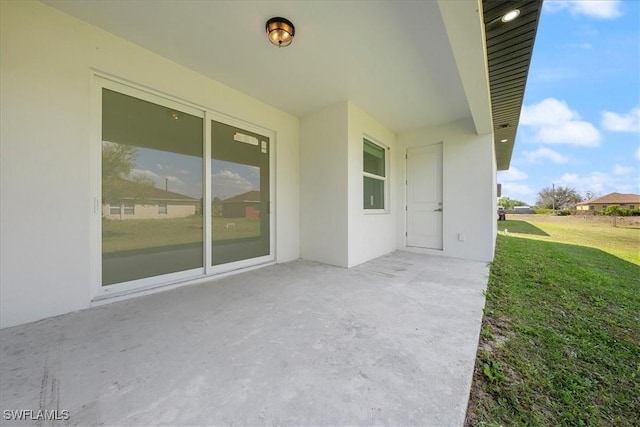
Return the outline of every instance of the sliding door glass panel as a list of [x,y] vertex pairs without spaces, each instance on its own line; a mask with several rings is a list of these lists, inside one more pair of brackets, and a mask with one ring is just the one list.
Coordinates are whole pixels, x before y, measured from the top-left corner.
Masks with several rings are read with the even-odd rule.
[[212,266],[268,255],[270,250],[269,209],[269,138],[252,132],[214,121],[211,121],[211,164]]
[[145,101],[103,88],[102,95],[102,286],[188,270],[203,268],[203,119],[165,106]]

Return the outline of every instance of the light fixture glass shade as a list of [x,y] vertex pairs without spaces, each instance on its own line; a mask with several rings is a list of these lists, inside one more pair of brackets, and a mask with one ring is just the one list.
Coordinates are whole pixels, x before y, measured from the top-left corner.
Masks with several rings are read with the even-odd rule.
[[501,19],[502,22],[508,22],[512,21],[517,18],[520,14],[520,10],[518,9],[513,9],[504,14],[502,18]]
[[283,47],[290,45],[295,34],[295,29],[292,23],[287,19],[279,17],[275,17],[268,20],[266,24],[266,31],[270,42],[276,46]]

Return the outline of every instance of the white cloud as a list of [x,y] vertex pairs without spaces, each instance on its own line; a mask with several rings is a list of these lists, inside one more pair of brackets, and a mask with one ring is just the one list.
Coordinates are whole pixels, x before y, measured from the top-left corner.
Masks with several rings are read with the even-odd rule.
[[582,15],[593,18],[600,19],[614,19],[623,15],[620,10],[621,0],[546,0],[544,3],[544,9],[552,14],[563,10],[567,10],[573,15]]
[[[154,187],[162,189],[168,188],[169,191],[180,192],[184,192],[187,185],[184,181],[174,176],[163,176],[147,169],[132,169],[129,175],[129,178],[138,179],[143,179],[151,182]],[[170,183],[173,185],[168,185]]]
[[168,173],[172,172],[176,174],[187,175],[191,174],[188,170],[175,168],[177,167],[175,165],[169,164],[156,163],[156,168],[160,171],[167,171],[164,173]]
[[569,121],[574,120],[579,118],[579,114],[569,108],[566,102],[553,98],[547,98],[538,103],[528,106],[523,106],[520,120],[520,124],[532,126],[558,126]]
[[212,193],[215,197],[219,197],[223,199],[227,198],[253,190],[253,184],[239,174],[226,170],[221,170],[212,175]]
[[157,174],[150,170],[146,169],[132,169],[130,173],[129,172],[129,177],[134,178],[145,178],[151,180],[155,183],[157,183],[164,179]]
[[537,142],[550,144],[563,144],[586,147],[596,147],[600,144],[601,136],[598,130],[589,122],[580,120],[580,115],[575,111],[570,109],[566,102],[553,98],[547,98],[539,103],[527,106],[523,106],[520,120],[520,124],[535,128],[535,139]]
[[541,128],[538,132],[537,137],[540,142],[552,144],[564,144],[576,146],[591,147],[595,147],[599,146],[601,138],[599,131],[589,122],[581,121],[571,121],[558,126]]
[[528,185],[526,184],[518,184],[506,182],[507,183],[502,183],[502,196],[532,204],[533,201],[535,201],[537,192]]
[[640,160],[640,145],[635,152],[635,157],[636,159]]
[[592,172],[586,175],[581,175],[573,173],[566,173],[561,176],[557,184],[564,186],[568,186],[576,189],[579,191],[590,191],[594,193],[603,194],[604,190],[612,187],[613,183],[613,179],[610,175],[600,172]]
[[505,171],[498,171],[498,179],[500,182],[504,182],[519,181],[527,179],[527,174],[514,167],[510,167],[510,169]]
[[178,177],[172,176],[166,176],[165,179],[172,183],[178,184],[180,185],[184,185],[184,182],[180,179]]
[[627,167],[617,164],[616,163],[613,170],[613,174],[616,175],[621,176],[633,174],[632,173],[636,170],[632,167]]
[[537,68],[535,73],[531,73],[527,78],[530,79],[541,82],[558,82],[567,80],[571,80],[576,78],[576,70],[568,67],[560,67],[554,66],[552,67],[543,67]]
[[625,114],[619,114],[612,112],[606,111],[602,113],[602,125],[606,130],[620,132],[640,132],[640,107],[636,107]]
[[564,173],[556,183],[557,185],[569,186],[583,193],[588,191],[594,194],[603,195],[613,192],[628,193],[638,193],[640,189],[640,179],[631,179],[627,176],[614,175],[597,171],[583,175],[572,173]]
[[563,164],[568,162],[569,158],[555,151],[545,147],[541,147],[535,151],[531,152],[525,152],[523,153],[527,160],[532,163],[536,163],[543,159],[547,159],[554,163],[559,164]]

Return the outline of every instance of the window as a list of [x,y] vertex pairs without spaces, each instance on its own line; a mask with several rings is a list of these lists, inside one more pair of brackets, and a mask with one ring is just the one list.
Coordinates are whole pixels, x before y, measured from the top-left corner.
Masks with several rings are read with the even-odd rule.
[[124,203],[124,215],[134,215],[134,204],[132,203]]
[[595,210],[595,206],[594,205],[590,205],[589,208],[589,210]]
[[635,210],[635,205],[629,205],[629,209],[633,210],[634,208]]
[[165,203],[159,203],[158,206],[158,214],[166,215],[167,213],[167,204]]
[[607,205],[602,205],[601,208],[603,210],[607,208]]
[[386,206],[385,199],[386,195],[387,177],[386,153],[384,148],[364,138],[363,143],[363,206],[365,210],[384,210]]
[[121,206],[119,205],[110,205],[109,208],[109,214],[112,215],[121,215]]

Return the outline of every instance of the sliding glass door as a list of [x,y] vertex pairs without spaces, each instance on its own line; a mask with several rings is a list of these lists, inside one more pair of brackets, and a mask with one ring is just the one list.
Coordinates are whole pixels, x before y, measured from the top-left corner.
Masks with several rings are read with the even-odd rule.
[[271,172],[270,155],[273,133],[202,109],[180,103],[122,85],[97,78],[100,99],[101,175],[100,198],[96,198],[95,213],[100,215],[100,273],[95,270],[102,292],[121,291],[194,278],[273,260],[272,220],[270,213]]
[[203,188],[203,118],[103,88],[102,95],[102,286],[188,270],[203,268],[203,214],[202,210]]
[[212,266],[269,255],[270,245],[269,178],[269,138],[252,132],[215,121],[211,121],[211,192],[212,208],[211,212]]

